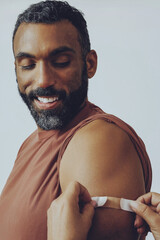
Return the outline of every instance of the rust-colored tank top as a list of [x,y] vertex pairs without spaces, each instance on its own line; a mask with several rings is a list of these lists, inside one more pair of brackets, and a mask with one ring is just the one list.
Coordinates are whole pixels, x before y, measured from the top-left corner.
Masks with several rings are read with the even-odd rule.
[[128,134],[136,149],[140,159],[143,168],[146,191],[150,191],[151,181],[151,168],[149,159],[142,141],[131,127],[115,116],[104,113],[101,109],[87,101],[84,107],[70,123],[66,128],[60,131],[56,130],[38,132],[37,130],[30,135],[23,143],[19,151],[12,171],[2,192],[0,199],[0,239],[5,240],[47,240],[47,210],[53,200],[58,197],[61,191],[59,180],[59,171],[60,161],[67,145],[75,133],[77,131],[85,125],[97,119],[103,119],[118,126]]

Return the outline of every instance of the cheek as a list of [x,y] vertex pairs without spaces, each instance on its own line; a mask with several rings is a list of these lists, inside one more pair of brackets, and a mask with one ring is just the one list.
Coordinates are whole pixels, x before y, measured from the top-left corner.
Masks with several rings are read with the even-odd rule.
[[29,78],[29,76],[25,74],[23,74],[19,71],[17,71],[16,76],[17,74],[17,78],[18,86],[19,88],[22,93],[28,94],[31,89],[30,90],[32,82],[30,79],[32,78]]
[[76,90],[80,87],[82,79],[81,81],[81,75],[82,75],[80,71],[67,71],[69,72],[65,73],[61,79],[61,81],[59,82],[61,86],[58,86],[63,89],[67,92],[68,95],[71,91],[72,92]]

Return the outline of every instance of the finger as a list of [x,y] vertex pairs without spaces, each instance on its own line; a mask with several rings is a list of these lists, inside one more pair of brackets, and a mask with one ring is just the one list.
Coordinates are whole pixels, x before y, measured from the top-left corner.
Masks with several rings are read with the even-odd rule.
[[74,181],[69,184],[64,192],[63,191],[62,198],[62,202],[66,201],[65,202],[65,204],[68,204],[68,206],[70,209],[74,209],[74,211],[77,211],[81,213],[83,209],[85,203],[87,203],[91,202],[91,198],[90,195],[85,187],[78,182]]
[[76,182],[71,182],[68,187],[67,190],[67,194],[73,199],[75,199],[83,202],[86,203],[91,201],[91,199],[90,195],[88,191],[83,185],[78,182],[74,181]]
[[142,203],[149,204],[151,203],[152,193],[150,192],[148,193],[147,193],[141,196],[137,199],[137,201]]
[[140,216],[148,223],[150,227],[154,226],[154,222],[155,222],[157,217],[157,213],[156,213],[148,206],[142,203],[136,201],[131,203],[131,207],[134,211],[134,212]]
[[148,193],[143,195],[136,200],[138,201],[145,204],[155,206],[153,207],[157,207],[160,203],[160,194],[152,192],[150,192]]
[[138,228],[144,225],[145,221],[144,222],[143,218],[138,215],[137,214],[135,220],[134,225],[137,229]]
[[84,186],[79,183],[80,191],[80,195],[79,193],[80,199],[80,200],[84,202],[84,203],[88,203],[91,202],[91,197],[88,191]]
[[157,206],[156,210],[160,215],[160,202]]
[[137,230],[138,233],[140,234],[147,235],[147,234],[150,230],[149,226],[148,225],[143,219],[144,218],[139,217],[141,216],[136,215],[136,219],[135,220],[134,225]]
[[82,217],[86,223],[87,224],[89,225],[87,226],[91,226],[92,221],[95,211],[95,210],[91,203],[89,203],[85,204],[85,205],[82,212]]
[[142,235],[145,235],[145,237],[148,233],[148,231],[145,226],[141,226],[140,228],[137,228],[137,232]]

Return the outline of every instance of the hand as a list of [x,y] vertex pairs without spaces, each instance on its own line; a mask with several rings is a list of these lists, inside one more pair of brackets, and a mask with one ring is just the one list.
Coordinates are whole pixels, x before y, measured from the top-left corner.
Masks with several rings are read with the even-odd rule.
[[[138,198],[136,202],[131,203],[131,206],[135,213],[144,219],[147,223],[148,224],[153,235],[156,240],[160,240],[160,194],[156,193],[152,193],[150,192]],[[143,228],[143,226],[141,226],[141,221],[138,221],[136,218],[136,226],[138,230],[139,233],[141,233]]]
[[94,210],[95,202],[91,201],[91,198],[86,188],[77,182],[72,182],[67,188],[64,193],[61,194],[57,199],[53,201],[47,213],[48,227],[48,240],[87,240],[87,235],[92,223],[92,219],[94,214]]

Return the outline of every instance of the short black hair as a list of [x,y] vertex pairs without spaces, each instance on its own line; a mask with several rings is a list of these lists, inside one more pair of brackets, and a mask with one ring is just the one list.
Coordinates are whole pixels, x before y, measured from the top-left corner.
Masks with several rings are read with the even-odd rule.
[[68,20],[69,21],[75,26],[78,31],[78,35],[82,53],[82,57],[85,59],[87,54],[90,50],[91,49],[89,36],[87,28],[87,24],[82,12],[71,6],[66,2],[53,0],[42,1],[38,3],[34,4],[33,4],[22,13],[18,16],[15,26],[13,34],[13,41],[14,43],[14,38],[18,28],[19,27],[21,23],[41,23],[50,24],[64,20]]

